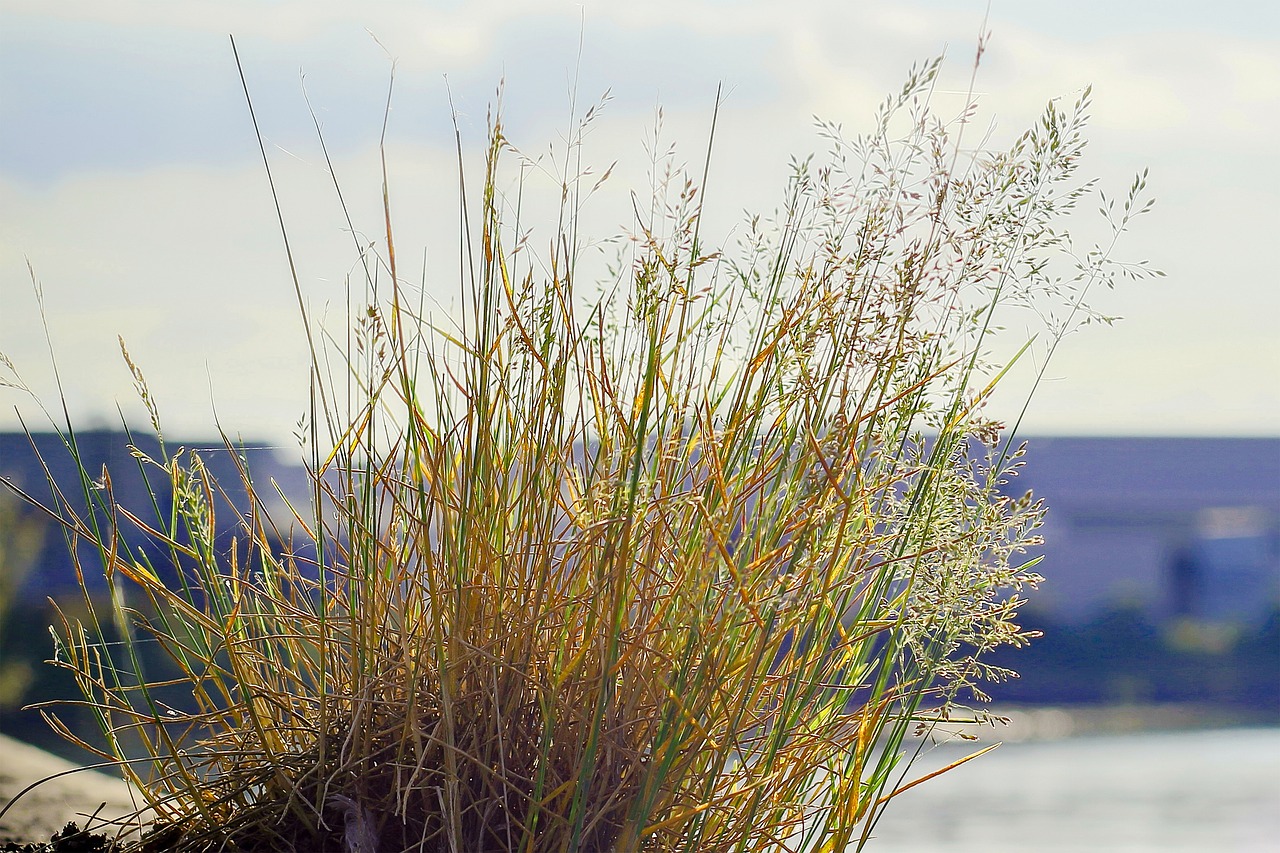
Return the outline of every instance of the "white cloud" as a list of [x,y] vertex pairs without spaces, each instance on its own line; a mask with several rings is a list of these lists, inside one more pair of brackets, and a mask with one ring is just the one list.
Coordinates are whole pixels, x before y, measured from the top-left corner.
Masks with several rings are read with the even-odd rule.
[[[363,227],[380,237],[376,142],[389,63],[364,30],[372,30],[400,63],[389,158],[402,258],[416,258],[430,236],[434,282],[451,283],[456,211],[445,71],[469,142],[482,139],[488,102],[499,75],[507,72],[509,125],[515,140],[535,154],[566,128],[567,78],[576,63],[579,28],[585,26],[581,96],[589,102],[611,84],[617,96],[589,138],[588,157],[599,169],[621,157],[612,185],[598,200],[602,230],[611,231],[627,218],[627,205],[608,193],[646,181],[640,142],[650,126],[656,97],[666,103],[667,132],[688,162],[699,162],[717,81],[733,90],[721,114],[709,199],[721,233],[733,225],[740,207],[769,208],[786,177],[786,157],[819,148],[808,122],[815,113],[857,132],[911,64],[947,49],[949,58],[934,101],[940,110],[959,110],[984,3],[678,2],[583,4],[558,0],[482,3],[196,0],[180,3],[9,0],[0,20],[0,37],[27,39],[22,70],[0,62],[6,85],[29,99],[17,121],[27,148],[1,148],[0,197],[0,347],[47,386],[23,258],[29,254],[45,284],[55,337],[77,400],[98,412],[130,394],[127,374],[115,364],[115,333],[125,333],[164,404],[194,430],[207,425],[210,380],[227,422],[259,424],[279,435],[302,408],[304,357],[282,250],[224,34],[236,32],[262,122],[271,149],[309,294],[336,300],[353,255],[319,158],[297,78],[301,66]],[[1045,389],[1037,425],[1095,430],[1183,413],[1180,429],[1280,431],[1280,403],[1263,391],[1274,378],[1272,318],[1280,314],[1270,248],[1277,178],[1271,154],[1280,126],[1280,35],[1224,27],[1109,28],[1111,17],[1059,26],[1032,3],[993,11],[994,36],[978,78],[983,122],[996,116],[1003,142],[1035,120],[1049,98],[1096,86],[1089,171],[1103,174],[1119,191],[1132,173],[1149,164],[1160,208],[1138,227],[1123,256],[1151,257],[1170,279],[1099,295],[1102,309],[1132,318],[1115,330],[1069,342],[1058,369],[1071,378]],[[1139,375],[1119,372],[1115,364],[1142,357],[1155,366]]]
[[1280,57],[1275,48],[1279,38],[1268,44],[1245,38],[1210,34],[1131,35],[1079,43],[1069,42],[1046,33],[1013,28],[996,34],[983,80],[998,93],[1002,104],[1014,115],[1035,115],[1051,95],[1068,93],[1093,84],[1095,96],[1094,123],[1095,132],[1122,131],[1160,137],[1175,145],[1218,134],[1225,126],[1252,136],[1274,133],[1280,126],[1280,82]]
[[[0,346],[44,400],[52,399],[53,387],[38,326],[38,312],[22,258],[29,258],[43,286],[56,351],[77,411],[111,412],[117,400],[129,406],[131,383],[117,355],[116,335],[123,335],[178,432],[206,434],[211,427],[210,394],[216,396],[225,422],[281,436],[305,408],[306,349],[288,268],[265,177],[259,168],[200,169],[168,167],[141,174],[72,177],[47,192],[0,184],[0,305]],[[345,317],[345,277],[356,268],[356,251],[329,181],[320,164],[276,155],[274,167],[304,292],[314,316]],[[447,151],[400,150],[406,165],[396,165],[396,199],[409,266],[420,266],[422,235],[431,235],[443,256],[451,249],[453,163]],[[357,227],[371,230],[360,239],[381,240],[381,203],[376,151],[336,162]],[[12,407],[21,396],[0,388],[0,424],[13,425]]]

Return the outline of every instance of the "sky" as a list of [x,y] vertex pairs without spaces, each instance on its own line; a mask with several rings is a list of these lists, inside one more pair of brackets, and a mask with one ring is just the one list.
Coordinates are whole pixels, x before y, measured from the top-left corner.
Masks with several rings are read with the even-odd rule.
[[[45,426],[35,401],[58,404],[46,327],[69,408],[78,427],[146,423],[116,341],[119,335],[148,379],[168,435],[208,437],[216,424],[247,439],[285,444],[307,406],[307,349],[275,214],[228,36],[234,36],[270,156],[310,312],[340,321],[344,280],[355,264],[352,239],[333,193],[308,106],[314,110],[361,239],[376,240],[382,224],[378,148],[392,59],[397,70],[386,147],[399,253],[425,268],[428,291],[444,306],[457,289],[454,113],[466,152],[478,150],[500,80],[507,134],[532,157],[553,147],[571,125],[571,91],[579,112],[610,93],[584,144],[585,158],[599,170],[619,162],[610,187],[641,179],[660,104],[663,133],[692,162],[701,159],[718,85],[723,88],[707,204],[722,222],[778,204],[791,157],[822,150],[812,117],[840,122],[851,134],[870,126],[877,102],[900,85],[913,64],[945,54],[937,108],[959,110],[983,24],[991,34],[976,81],[980,119],[999,143],[1031,125],[1052,97],[1070,102],[1093,85],[1090,145],[1083,168],[1117,196],[1145,168],[1156,204],[1119,246],[1121,259],[1151,261],[1166,277],[1122,284],[1092,298],[1096,310],[1124,318],[1113,326],[1087,327],[1065,339],[1022,426],[1030,434],[1280,435],[1280,274],[1273,260],[1280,188],[1280,6],[1269,2],[941,0],[907,2],[667,0],[627,3],[496,0],[492,2],[340,2],[336,0],[189,0],[185,2],[0,0],[0,348],[32,393],[0,386],[0,429]],[[626,228],[624,209],[601,202],[601,238]]]

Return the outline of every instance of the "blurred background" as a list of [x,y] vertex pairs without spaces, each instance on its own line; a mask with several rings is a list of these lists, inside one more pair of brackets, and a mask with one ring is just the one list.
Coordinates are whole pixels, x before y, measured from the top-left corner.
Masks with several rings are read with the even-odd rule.
[[[457,143],[474,166],[500,82],[507,133],[534,163],[530,179],[556,185],[564,137],[592,105],[604,104],[584,139],[583,158],[598,175],[618,163],[589,208],[604,239],[627,228],[632,187],[644,194],[653,153],[676,143],[678,159],[700,169],[718,86],[724,86],[707,194],[708,229],[730,240],[748,211],[769,214],[779,203],[791,160],[825,148],[812,126],[815,115],[856,135],[915,63],[946,54],[933,106],[944,117],[960,114],[972,87],[978,107],[969,137],[974,148],[1007,146],[1055,97],[1069,103],[1093,85],[1091,143],[1083,169],[1115,197],[1145,168],[1158,204],[1119,245],[1119,258],[1150,261],[1167,275],[1095,293],[1093,307],[1123,321],[1080,329],[1062,344],[1021,427],[1031,446],[1017,492],[1030,488],[1048,501],[1043,588],[1031,594],[1024,621],[1044,638],[999,660],[1023,675],[990,691],[1009,725],[975,732],[1001,749],[901,797],[878,828],[882,850],[1262,850],[1280,831],[1273,805],[1280,797],[1280,284],[1271,253],[1280,176],[1272,161],[1280,124],[1280,11],[1271,3],[1095,2],[729,2],[575,3],[535,0],[477,3],[205,0],[180,4],[7,1],[0,6],[0,349],[16,371],[0,389],[0,476],[44,499],[49,494],[37,450],[63,485],[76,479],[42,406],[58,402],[50,345],[91,472],[108,463],[123,504],[145,497],[120,424],[147,425],[115,338],[120,334],[147,376],[171,444],[216,447],[214,421],[244,441],[256,476],[276,478],[286,495],[306,493],[294,432],[307,407],[307,356],[279,232],[227,34],[235,36],[279,188],[309,311],[346,322],[345,276],[356,260],[315,133],[319,123],[362,240],[380,239],[382,197],[378,150],[393,60],[396,84],[385,142],[401,262],[444,316],[458,306]],[[72,690],[49,666],[48,595],[75,611],[75,578],[62,534],[0,488],[0,730],[65,752],[26,704]],[[1013,420],[1046,351],[1039,345],[991,414]],[[1106,234],[1090,203],[1071,224],[1083,245]],[[966,745],[922,743],[924,764],[953,760]],[[1037,326],[1015,319],[1007,337],[1019,345]],[[972,86],[973,56],[984,31],[991,34]]]

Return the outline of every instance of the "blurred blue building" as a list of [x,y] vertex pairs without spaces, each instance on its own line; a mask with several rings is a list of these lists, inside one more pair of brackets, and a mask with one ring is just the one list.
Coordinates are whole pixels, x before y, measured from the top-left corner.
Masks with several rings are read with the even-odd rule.
[[[1020,494],[1029,487],[1049,504],[1049,516],[1044,531],[1046,558],[1039,567],[1047,582],[1030,596],[1033,607],[1059,623],[1080,624],[1118,607],[1139,611],[1156,625],[1181,617],[1216,623],[1256,624],[1280,604],[1280,438],[1031,438],[1024,470],[1008,488]],[[0,476],[44,502],[52,497],[39,455],[77,512],[84,508],[79,475],[61,439],[53,434],[0,433]],[[137,465],[121,432],[80,432],[77,437],[89,478],[96,481],[107,465],[116,499],[127,507],[149,508],[151,488],[164,511],[170,499],[167,479],[159,468]],[[51,530],[25,587],[25,597],[34,600],[75,589],[75,577],[62,536]],[[303,513],[309,505],[308,477],[301,465],[288,463],[268,448],[238,450],[259,485],[275,481]],[[234,458],[215,441],[200,454],[242,513],[245,508]],[[155,456],[159,449],[154,437],[135,437],[139,450]],[[125,525],[132,546],[147,549],[146,535]],[[278,520],[290,518],[281,501],[268,509]],[[230,510],[223,514],[228,539],[237,519]],[[278,498],[270,486],[257,490],[270,501]]]
[[1033,438],[1029,442],[1026,468],[1012,487],[1020,491],[1029,487],[1048,502],[1049,515],[1043,531],[1046,556],[1040,568],[1047,581],[1032,597],[1033,605],[1057,621],[1079,624],[1117,606],[1135,609],[1157,624],[1180,616],[1211,622],[1257,623],[1280,604],[1280,439],[1226,438],[1132,438]]
[[[90,523],[90,504],[100,504],[108,487],[116,502],[159,530],[166,525],[156,517],[167,515],[173,502],[169,474],[160,466],[141,461],[142,456],[155,460],[162,459],[160,442],[151,434],[128,435],[120,431],[92,430],[75,433],[75,442],[84,469],[79,468],[63,437],[55,433],[0,433],[0,477],[10,485],[0,484],[0,500],[13,501],[14,487],[42,505]],[[271,517],[285,523],[292,517],[272,482],[305,516],[310,503],[309,478],[303,466],[285,463],[268,447],[239,447],[233,453],[218,441],[170,446],[168,452],[196,452],[227,496],[218,509],[217,535],[227,548],[242,514],[250,510],[240,474],[241,467],[250,472],[258,495]],[[49,519],[42,546],[17,593],[21,599],[33,602],[77,592],[77,581],[63,529]],[[117,519],[122,542],[136,554],[142,555],[163,578],[173,576],[170,557],[146,532],[127,519]],[[86,583],[91,591],[106,590],[98,557],[82,540],[78,546],[85,570]],[[48,516],[19,499],[22,511],[40,517]],[[100,508],[97,512],[99,523],[106,519]]]

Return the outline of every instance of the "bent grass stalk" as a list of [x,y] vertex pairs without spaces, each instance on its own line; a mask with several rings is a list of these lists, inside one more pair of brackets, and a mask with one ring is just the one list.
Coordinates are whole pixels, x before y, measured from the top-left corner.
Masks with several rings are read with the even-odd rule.
[[[1049,327],[1054,342],[1082,320],[1084,290],[1113,276],[1108,254],[1090,255],[1074,273],[1051,278],[1049,261],[1070,247],[1053,225],[1090,187],[1075,179],[1088,101],[1054,108],[1007,151],[961,158],[955,129],[929,112],[937,62],[921,67],[881,109],[873,133],[851,140],[825,125],[832,156],[823,165],[797,164],[778,221],[750,220],[738,247],[703,246],[701,186],[667,162],[619,260],[616,285],[591,290],[578,282],[585,174],[561,179],[562,214],[537,253],[503,160],[517,153],[493,118],[481,191],[461,196],[469,223],[465,317],[452,333],[429,322],[396,270],[387,183],[384,255],[361,251],[365,293],[344,347],[312,326],[311,504],[272,518],[273,489],[240,463],[237,483],[217,483],[197,452],[136,453],[142,469],[168,479],[173,506],[123,507],[85,471],[86,514],[55,491],[50,509],[75,543],[93,543],[111,591],[108,608],[85,594],[89,625],[65,619],[56,663],[74,672],[120,767],[183,850],[344,849],[482,851],[840,851],[864,846],[889,799],[911,786],[912,740],[1008,673],[983,663],[987,650],[1028,640],[1014,620],[1033,570],[1042,503],[1008,496],[1021,454],[982,407],[1009,363],[994,357],[996,311],[1006,304],[1069,305],[1071,322]],[[142,527],[178,570],[179,584],[120,534]],[[178,675],[148,676],[141,645],[162,649]],[[128,360],[158,432],[160,419],[139,369]],[[119,646],[106,643],[105,626],[121,626]],[[1125,209],[1140,213],[1138,183]]]

